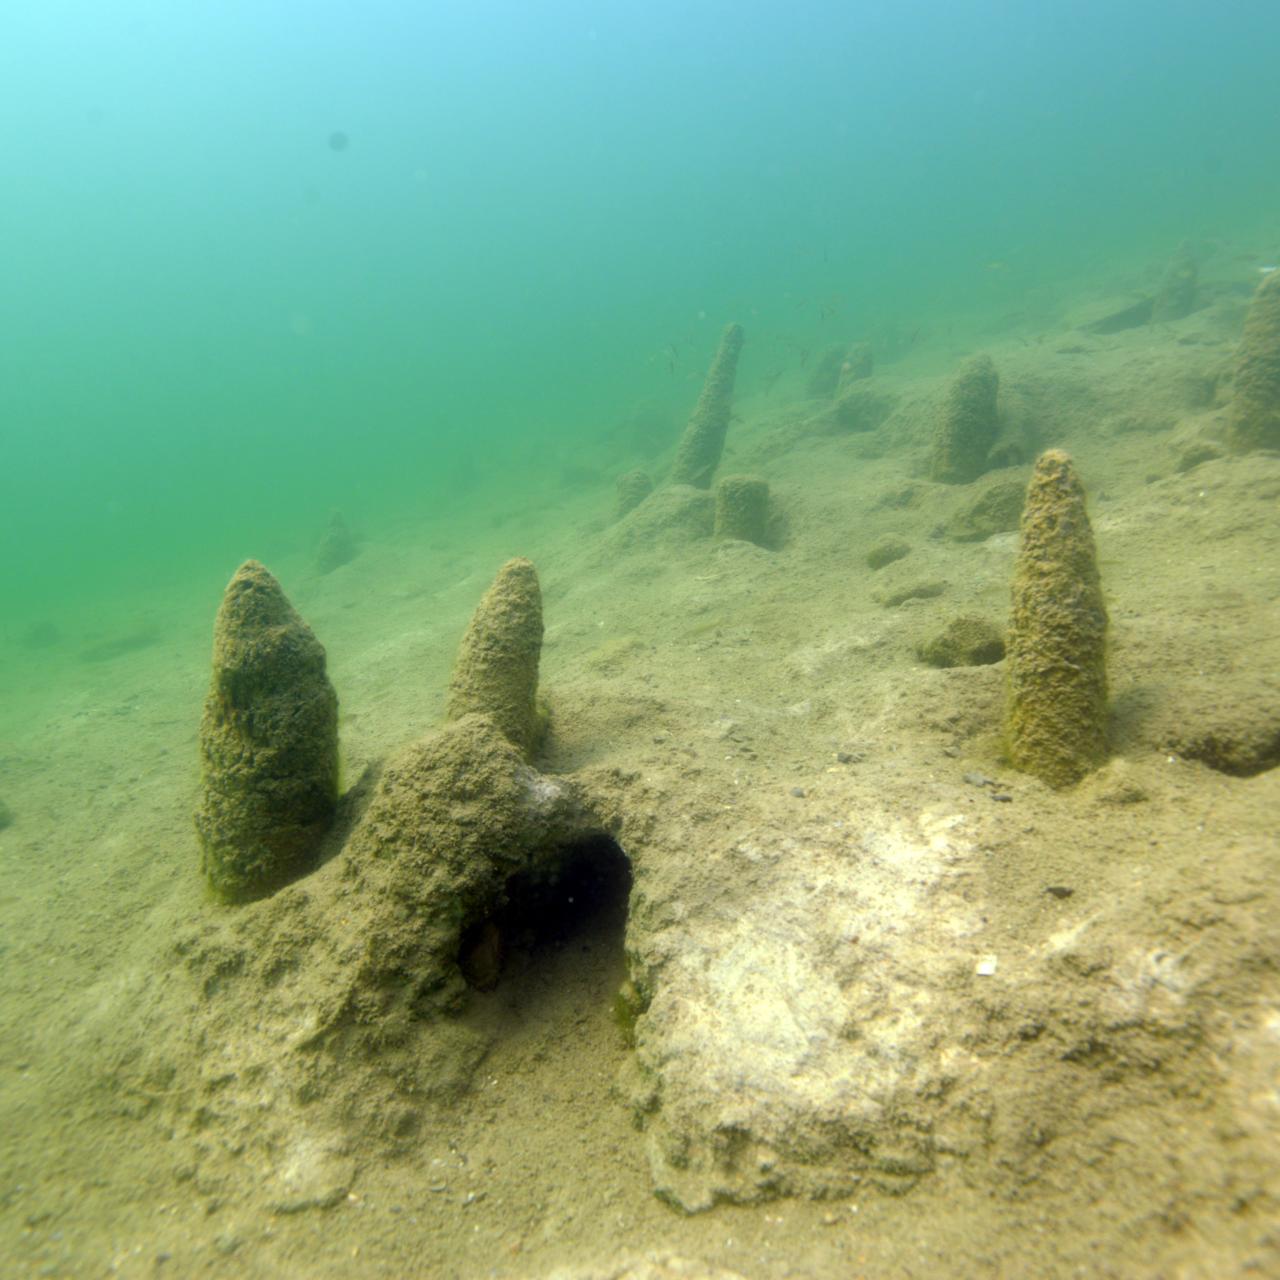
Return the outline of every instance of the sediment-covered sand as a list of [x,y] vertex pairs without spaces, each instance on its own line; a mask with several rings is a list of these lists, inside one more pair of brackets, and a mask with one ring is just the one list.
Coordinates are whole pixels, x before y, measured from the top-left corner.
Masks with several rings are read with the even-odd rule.
[[[1280,890],[1280,456],[1221,448],[1235,352],[1253,279],[1205,280],[1195,310],[1179,320],[1088,332],[1071,312],[1032,331],[979,332],[875,369],[849,405],[805,397],[804,370],[738,402],[720,471],[766,478],[775,517],[770,547],[712,537],[703,499],[661,487],[617,522],[610,484],[551,491],[501,519],[408,527],[323,575],[301,554],[270,566],[329,653],[347,788],[443,720],[450,668],[470,614],[504,559],[530,556],[542,582],[545,627],[540,686],[552,719],[537,773],[584,789],[632,877],[628,901],[609,877],[587,916],[550,939],[511,936],[497,987],[469,992],[431,1062],[378,1082],[377,1106],[362,1108],[340,1066],[306,1076],[307,1035],[271,1021],[307,1007],[315,930],[291,936],[281,905],[219,906],[204,892],[192,816],[198,783],[196,744],[219,583],[150,607],[161,639],[91,664],[13,650],[3,756],[3,987],[0,1020],[0,1268],[13,1275],[749,1277],[884,1275],[1220,1275],[1280,1272]],[[1048,446],[1069,450],[1086,487],[1107,609],[1110,761],[1075,787],[1056,791],[1008,766],[1002,755],[1003,664],[934,668],[916,654],[959,616],[1005,622],[1018,536],[997,500]],[[953,369],[979,351],[997,367],[1004,466],[961,485],[929,480],[929,445]],[[342,851],[285,894],[342,943]],[[248,952],[257,935],[287,949],[300,967],[268,980]],[[889,536],[909,550],[873,568],[867,553]],[[602,449],[598,464],[621,474],[637,461]]]

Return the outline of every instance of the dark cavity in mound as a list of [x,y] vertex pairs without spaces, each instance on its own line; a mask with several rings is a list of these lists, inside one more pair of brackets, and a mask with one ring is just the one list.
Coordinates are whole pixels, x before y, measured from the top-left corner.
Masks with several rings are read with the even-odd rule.
[[480,991],[492,991],[510,970],[532,968],[550,955],[578,942],[586,948],[600,944],[621,952],[632,879],[629,861],[618,843],[601,834],[567,847],[554,872],[517,873],[505,885],[502,902],[493,912],[464,930],[459,949],[459,965],[469,985]]

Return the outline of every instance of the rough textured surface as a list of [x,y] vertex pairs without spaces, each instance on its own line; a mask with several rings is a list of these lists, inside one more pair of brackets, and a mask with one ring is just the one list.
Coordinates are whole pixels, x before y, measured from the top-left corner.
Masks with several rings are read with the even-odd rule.
[[767,481],[753,476],[725,476],[717,483],[714,531],[716,538],[737,539],[761,545],[766,545],[769,522],[769,487]]
[[632,469],[617,477],[615,491],[614,520],[621,519],[641,503],[653,490],[653,482],[648,473],[640,469]]
[[912,547],[906,540],[896,535],[886,534],[877,539],[868,550],[865,557],[867,565],[875,571],[909,555]]
[[490,715],[506,737],[528,756],[534,751],[545,729],[537,704],[538,669],[543,633],[541,594],[536,570],[528,559],[515,558],[505,563],[478,605],[460,645],[450,682],[446,715],[451,721],[476,712]]
[[[0,1233],[14,1274],[542,1279],[555,1269],[608,1275],[678,1257],[759,1280],[870,1276],[1195,1277],[1280,1274],[1277,1058],[1280,767],[1240,778],[1171,749],[1175,736],[1227,727],[1238,744],[1280,663],[1280,456],[1225,456],[1177,474],[1174,423],[1213,429],[1218,412],[1200,390],[1231,359],[1253,281],[1239,276],[1179,326],[1149,325],[1100,338],[1030,326],[956,337],[990,345],[1006,389],[1019,389],[1041,438],[1068,447],[1086,484],[1110,599],[1113,758],[1074,788],[1056,791],[1010,768],[1001,746],[1003,670],[922,667],[914,648],[956,613],[1004,617],[1017,535],[964,543],[929,535],[968,494],[924,482],[935,375],[955,359],[950,338],[922,336],[919,360],[888,358],[876,377],[900,396],[900,411],[875,434],[815,431],[795,362],[771,390],[743,395],[724,469],[766,473],[793,523],[779,551],[711,539],[711,492],[664,488],[607,530],[613,475],[654,455],[602,444],[594,482],[521,475],[369,542],[358,572],[317,576],[304,542],[286,567],[342,696],[347,793],[315,871],[267,899],[231,909],[209,901],[193,868],[191,722],[207,677],[209,604],[224,584],[195,579],[155,614],[164,642],[84,666],[70,620],[61,649],[26,650],[11,619],[0,784],[19,817],[0,837],[7,875],[1,900]],[[534,552],[548,613],[540,676],[557,712],[535,773],[491,724],[467,719],[435,735],[457,641],[498,564]],[[538,948],[506,927],[517,876],[561,887],[562,845],[604,833],[626,854],[635,882],[605,919]],[[507,944],[493,991],[463,982],[464,936],[496,915]],[[873,572],[865,552],[886,533],[910,542],[911,558]],[[936,578],[946,594],[884,609],[872,596]],[[728,1198],[744,1202],[690,1215],[677,1207]],[[630,1038],[613,997],[632,989]]]
[[987,618],[973,615],[962,615],[951,620],[943,630],[918,646],[917,655],[928,665],[940,668],[987,665],[1001,661],[1005,654],[1005,643],[1002,630]]
[[642,503],[608,530],[595,554],[600,561],[607,563],[634,547],[676,547],[704,541],[713,535],[715,495],[688,485],[673,485],[657,489]]
[[839,377],[836,389],[837,395],[848,389],[854,384],[871,377],[874,371],[874,353],[871,344],[866,342],[859,342],[851,345],[846,351],[839,368]]
[[668,479],[669,484],[685,484],[704,489],[709,488],[715,470],[719,464],[731,413],[737,364],[745,334],[740,325],[731,324],[726,327],[704,383],[698,403],[681,439]]
[[[389,761],[340,854],[307,879],[232,917],[198,922],[171,942],[169,963],[189,976],[199,995],[186,1016],[201,1067],[199,1079],[190,1083],[212,1123],[239,1149],[240,1178],[252,1178],[279,1212],[321,1206],[344,1197],[355,1170],[351,1149],[371,1142],[388,1149],[415,1133],[427,1104],[448,1103],[465,1089],[486,1048],[484,1036],[451,1018],[467,996],[459,955],[464,933],[502,905],[504,886],[516,875],[532,882],[555,875],[568,849],[602,829],[571,782],[540,777],[489,717],[472,713],[405,748]],[[197,1142],[199,1158],[208,1178],[218,1176],[228,1155],[222,1142]]]
[[888,419],[897,402],[897,396],[873,383],[854,380],[838,389],[835,400],[823,417],[823,422],[830,430],[854,433],[872,432]]
[[835,344],[827,347],[818,355],[814,362],[805,386],[806,395],[815,399],[828,399],[835,393],[845,359],[847,348],[842,344]]
[[929,472],[931,479],[948,484],[967,483],[977,478],[987,467],[988,455],[998,436],[997,399],[999,379],[994,363],[989,356],[982,354],[972,358],[962,367],[948,387],[932,443]]
[[1179,246],[1166,268],[1153,299],[1151,320],[1155,323],[1174,321],[1188,316],[1195,307],[1198,278],[1198,267],[1190,245],[1184,241]]
[[334,814],[338,782],[337,697],[325,673],[325,650],[287,600],[276,579],[257,561],[246,561],[228,584],[215,623],[212,679],[200,728],[201,794],[195,818],[205,875],[216,893],[230,900],[242,900],[268,893],[309,865]]
[[[952,1185],[973,1178],[1016,1198],[1067,1150],[1103,1149],[1116,1117],[1110,1106],[1130,1090],[1152,1089],[1167,1100],[1207,1070],[1193,1053],[1215,999],[1188,948],[1194,936],[1168,921],[1148,933],[1146,895],[1129,866],[1117,866],[1091,886],[1065,870],[1069,859],[1019,863],[1026,839],[1015,835],[1016,815],[920,807],[908,818],[898,796],[850,809],[839,787],[783,825],[740,814],[736,831],[704,851],[707,881],[736,886],[719,910],[703,913],[695,930],[680,918],[679,897],[648,898],[642,927],[633,930],[633,975],[652,1000],[639,1023],[629,1089],[658,1193],[687,1211],[796,1193],[830,1200],[902,1195],[943,1174]],[[1144,791],[1130,778],[1098,795],[1107,811],[1143,803]],[[1062,842],[1086,839],[1100,817],[1071,816],[1059,805]],[[991,880],[993,847],[1018,864]],[[1238,869],[1249,856],[1248,840],[1228,855]],[[1229,945],[1226,920],[1213,945]],[[1031,1092],[1012,1082],[1035,1077]]]
[[515,874],[554,873],[567,847],[601,829],[570,780],[549,780],[528,767],[487,716],[471,714],[403,750],[385,769],[367,811],[351,836],[341,868],[344,895],[368,904],[360,983],[383,993],[385,1002],[375,1015],[361,1020],[380,1024],[369,1033],[387,1039],[389,1023],[414,1021],[428,1010],[455,1007],[461,992],[458,958],[461,934],[500,905],[503,884]]
[[[475,963],[474,938],[494,942],[486,973],[495,985],[502,966],[497,924],[511,899],[525,895],[542,902],[571,859],[584,857],[608,828],[573,779],[544,777],[525,764],[525,746],[498,714],[514,701],[501,693],[516,682],[532,702],[542,627],[537,580],[530,562],[516,559],[506,564],[477,609],[463,645],[466,678],[452,685],[449,724],[400,751],[346,799],[341,849],[309,878],[238,914],[185,930],[171,945],[171,960],[200,993],[186,1016],[202,1074],[193,1086],[203,1101],[201,1128],[216,1121],[223,1140],[196,1144],[203,1177],[224,1177],[228,1141],[239,1172],[279,1214],[331,1207],[345,1199],[357,1170],[353,1151],[369,1143],[390,1151],[417,1132],[425,1107],[447,1105],[466,1088],[488,1045],[483,1033],[458,1021]],[[163,1050],[149,1069],[161,1079],[170,1071]],[[260,584],[265,571],[248,565],[247,581]]]
[[1227,439],[1232,450],[1239,453],[1260,449],[1280,449],[1280,272],[1271,272],[1259,285],[1249,309],[1237,358],[1232,398],[1229,410]]
[[1104,761],[1107,751],[1107,685],[1105,659],[1107,619],[1083,488],[1070,457],[1060,450],[1049,450],[1038,459],[1028,488],[1021,528],[1021,546],[1014,575],[1008,645],[1008,685],[1006,711],[1006,736],[1011,762],[1056,788],[1071,785]]
[[1167,749],[1189,759],[1195,759],[1223,773],[1239,777],[1252,777],[1280,765],[1280,681],[1274,673],[1262,675],[1247,672],[1235,673],[1229,682],[1218,681],[1211,696],[1191,690],[1179,704],[1176,716],[1163,732]]
[[874,354],[871,345],[865,341],[849,345],[837,344],[824,349],[815,362],[806,386],[806,393],[814,399],[828,399],[849,389],[853,384],[871,377],[874,370]]
[[948,519],[945,525],[946,536],[958,542],[982,541],[994,534],[1016,530],[1019,526],[1026,489],[1025,471],[1016,478],[1006,475],[998,477],[983,477],[978,491]]
[[873,593],[873,599],[888,608],[895,608],[913,601],[933,599],[944,594],[948,585],[944,579],[915,579]]
[[318,544],[316,554],[316,569],[323,574],[328,573],[354,559],[359,553],[359,544],[340,512],[333,511],[325,531]]
[[622,1259],[603,1267],[573,1268],[558,1268],[547,1276],[545,1280],[744,1280],[740,1272],[659,1251],[641,1258],[633,1257]]

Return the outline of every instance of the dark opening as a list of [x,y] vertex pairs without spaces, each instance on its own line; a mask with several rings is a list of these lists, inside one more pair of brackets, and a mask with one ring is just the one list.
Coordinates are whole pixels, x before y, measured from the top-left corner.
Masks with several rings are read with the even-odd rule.
[[459,965],[469,985],[480,991],[492,991],[513,969],[526,969],[543,954],[580,944],[585,950],[599,942],[616,942],[620,952],[625,928],[631,881],[630,863],[620,847],[610,838],[601,834],[566,847],[553,867],[513,876],[504,887],[503,899],[493,912],[464,931],[459,947]]

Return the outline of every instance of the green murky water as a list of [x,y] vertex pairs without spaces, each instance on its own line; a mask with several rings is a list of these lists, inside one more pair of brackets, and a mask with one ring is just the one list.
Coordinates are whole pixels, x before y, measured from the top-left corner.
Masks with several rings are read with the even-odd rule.
[[14,1],[3,17],[4,160],[0,514],[4,668],[20,679],[52,635],[89,646],[106,610],[115,629],[152,594],[198,582],[207,599],[245,554],[280,557],[311,546],[334,506],[369,535],[442,514],[457,527],[566,484],[591,483],[667,444],[725,319],[750,326],[742,389],[785,375],[831,337],[869,336],[892,361],[928,334],[981,317],[1031,320],[1063,281],[1109,264],[1148,264],[1186,235],[1213,245],[1266,221],[1278,195],[1272,58],[1280,14],[1270,3],[940,3],[450,4],[202,5]]
[[[677,1219],[654,1200],[644,1156],[610,1082],[625,1052],[608,1001],[628,964],[617,920],[527,995],[485,1015],[507,1035],[470,1104],[422,1139],[423,1172],[370,1159],[326,1227],[258,1218],[275,1200],[224,1201],[164,1128],[203,1067],[168,942],[219,922],[202,898],[192,814],[213,611],[236,565],[253,556],[271,567],[326,646],[339,697],[346,783],[437,721],[460,630],[503,558],[522,553],[544,564],[558,768],[657,769],[654,796],[689,788],[690,826],[761,807],[762,847],[837,795],[851,827],[879,801],[858,773],[886,778],[887,805],[1015,803],[940,733],[995,740],[994,685],[923,683],[914,655],[933,613],[889,610],[897,600],[1002,610],[1012,527],[992,553],[936,537],[958,494],[911,493],[911,439],[859,488],[863,436],[832,441],[805,390],[824,349],[866,341],[895,402],[914,410],[976,348],[997,350],[1016,426],[1040,411],[1034,395],[1081,398],[1063,433],[1081,443],[1117,636],[1113,707],[1126,760],[1075,828],[1019,783],[1025,898],[1121,912],[1106,876],[1149,857],[1155,917],[1184,890],[1177,868],[1204,861],[1187,814],[1234,853],[1208,908],[1253,903],[1272,810],[1265,795],[1184,768],[1151,716],[1192,701],[1267,709],[1232,673],[1268,672],[1272,490],[1246,484],[1244,459],[1201,483],[1177,414],[1209,418],[1259,270],[1280,262],[1276,0],[643,0],[221,0],[8,0],[0,13],[0,949],[0,1248],[33,1275],[159,1274],[209,1264],[242,1274],[367,1274],[522,1274],[518,1250],[566,1259],[585,1241],[729,1250],[727,1218]],[[641,466],[661,480],[725,323],[746,329],[735,400],[797,534],[791,560],[746,545],[663,576],[661,543],[631,561],[604,537],[618,474]],[[1123,1140],[1142,1156],[1116,1207],[1081,1179],[1076,1217],[1057,1234],[1005,1220],[1013,1197],[978,1207],[992,1234],[1066,1269],[1130,1220],[1183,1228],[1182,1187],[1214,1187],[1243,1233],[1253,1193],[1214,1138],[1169,1160],[1170,1200],[1144,1174],[1183,1133],[1171,1109],[1165,1134]],[[1115,315],[1154,288],[1182,242],[1199,267],[1208,319],[1081,348],[1074,307]],[[835,1275],[863,1272],[865,1233],[837,1269],[827,1202],[779,1215],[732,1218],[790,1276],[804,1247]],[[716,848],[679,834],[643,869],[685,916],[684,864]],[[869,541],[910,532],[920,576],[872,587]],[[458,1147],[495,1178],[490,1199],[431,1200]],[[885,1274],[922,1266],[914,1225],[884,1201]],[[331,578],[316,551],[336,510],[365,551]],[[974,1251],[965,1209],[946,1208],[943,1230]],[[1249,976],[1263,909],[1234,939]],[[617,1165],[624,1191],[593,1201],[600,1167]],[[1252,1095],[1248,1041],[1237,1042],[1238,1097]],[[721,887],[710,883],[691,920],[715,919]],[[1113,1266],[1121,1274],[1147,1245],[1136,1233]],[[146,1076],[143,1048],[179,1066]]]

